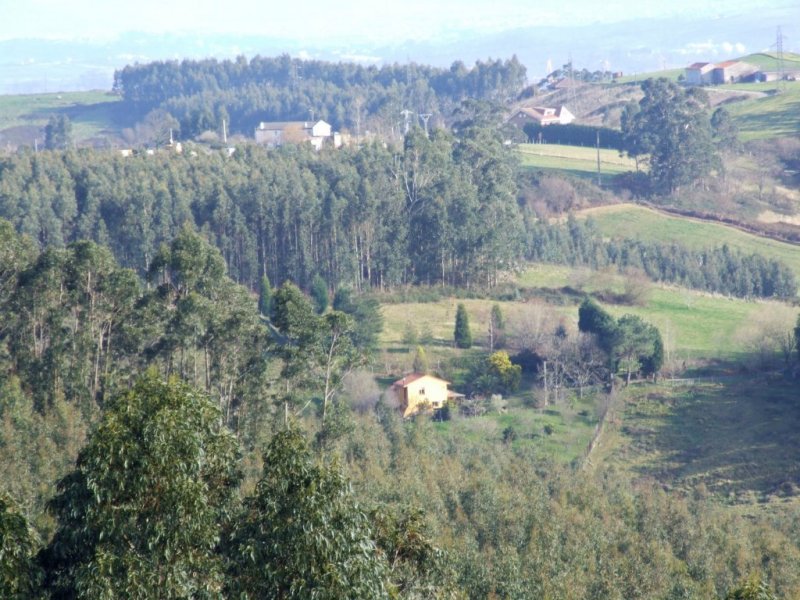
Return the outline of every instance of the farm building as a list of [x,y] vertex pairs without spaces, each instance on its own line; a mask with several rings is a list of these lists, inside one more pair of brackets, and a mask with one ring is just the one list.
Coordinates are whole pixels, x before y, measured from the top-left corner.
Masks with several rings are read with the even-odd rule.
[[756,75],[760,70],[754,65],[741,61],[731,60],[715,64],[713,63],[701,62],[694,63],[685,69],[685,76],[687,85],[703,85],[733,83],[737,83],[755,79]]
[[712,75],[712,82],[716,84],[733,83],[741,82],[753,76],[760,69],[748,63],[740,61],[726,61],[715,65]]
[[316,150],[320,150],[325,144],[333,144],[335,148],[341,146],[341,140],[338,133],[333,133],[331,125],[322,120],[313,123],[309,122],[261,122],[255,130],[255,140],[257,144],[273,148],[288,144],[300,144],[308,141]]
[[415,373],[406,376],[392,384],[392,388],[397,398],[404,417],[408,417],[418,413],[441,408],[448,399],[454,399],[463,397],[463,395],[448,390],[449,382],[431,375]]
[[686,83],[689,85],[707,85],[712,83],[712,74],[715,67],[713,63],[701,62],[697,62],[686,68]]
[[521,129],[528,123],[535,122],[544,126],[554,124],[568,124],[574,121],[575,117],[564,105],[558,108],[544,107],[522,108],[509,118],[507,122]]

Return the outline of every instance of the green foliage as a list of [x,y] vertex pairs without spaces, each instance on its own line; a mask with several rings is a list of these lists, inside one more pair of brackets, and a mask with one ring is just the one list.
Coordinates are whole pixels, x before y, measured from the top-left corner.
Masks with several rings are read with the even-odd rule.
[[512,362],[506,351],[501,350],[493,353],[486,358],[472,375],[474,388],[478,391],[485,394],[492,393],[512,394],[519,388],[522,371],[522,366]]
[[[796,276],[784,260],[735,249],[726,243],[720,247],[692,248],[676,242],[663,243],[633,239],[607,239],[608,224],[598,227],[593,219],[578,221],[571,214],[566,225],[537,223],[529,233],[528,257],[533,261],[588,266],[597,269],[614,265],[621,273],[634,268],[641,270],[652,280],[678,283],[683,286],[741,297],[769,297],[788,298],[797,294]],[[615,216],[614,224],[615,237],[619,235],[620,228]],[[752,240],[754,246],[763,247],[763,238]],[[793,249],[780,258],[792,258]],[[708,239],[704,237],[703,242],[708,245]]]
[[362,295],[354,297],[352,291],[348,288],[339,288],[334,296],[333,309],[347,314],[352,318],[354,326],[351,338],[355,347],[366,353],[370,353],[377,349],[379,335],[383,331],[384,321],[378,300],[373,297]]
[[392,597],[405,598],[426,598],[435,599],[451,597],[454,586],[448,556],[435,545],[431,529],[426,522],[424,510],[402,506],[381,505],[370,512],[370,517],[377,546],[389,562],[390,569],[389,576]]
[[405,323],[403,331],[402,338],[402,343],[409,345],[416,344],[418,340],[419,336],[418,330],[415,323],[410,320]]
[[224,567],[216,551],[223,523],[227,520],[239,479],[237,442],[221,424],[220,410],[204,395],[175,380],[164,382],[152,371],[140,379],[132,389],[112,400],[101,422],[78,457],[76,469],[60,481],[51,508],[59,524],[55,536],[42,556],[50,590],[57,597],[94,598],[131,597],[191,598],[221,597]]
[[500,305],[495,303],[492,306],[490,314],[489,327],[489,331],[490,351],[494,351],[497,348],[502,348],[505,343],[505,322]]
[[422,346],[417,346],[414,357],[413,362],[412,369],[414,373],[427,374],[429,371],[429,365],[427,357],[425,350]]
[[762,580],[760,576],[754,574],[740,585],[726,594],[725,600],[777,600],[777,598],[765,581]]
[[350,63],[330,63],[317,60],[302,60],[283,55],[275,57],[256,56],[249,61],[241,56],[234,60],[189,60],[130,65],[115,73],[114,86],[128,111],[141,115],[157,107],[177,117],[185,134],[192,135],[221,126],[221,118],[227,116],[231,130],[252,134],[252,124],[262,120],[301,120],[307,116],[309,105],[317,107],[319,117],[333,124],[336,129],[347,128],[355,131],[360,118],[381,128],[396,119],[395,107],[407,100],[437,114],[449,114],[465,98],[503,101],[516,96],[525,83],[525,68],[517,59],[477,61],[471,69],[457,61],[448,69],[418,65],[389,65],[379,68],[360,66]]
[[608,356],[614,371],[621,360],[629,383],[632,373],[640,370],[646,375],[656,374],[663,364],[664,354],[663,342],[659,330],[635,315],[624,315],[617,321],[588,296],[579,307],[579,331],[596,335],[598,344]]
[[795,348],[797,355],[798,361],[800,361],[800,315],[798,315],[797,322],[794,331]]
[[662,78],[646,80],[641,86],[645,97],[639,102],[640,110],[626,118],[622,137],[630,140],[626,147],[630,155],[649,155],[649,176],[654,191],[661,194],[670,194],[680,186],[692,184],[697,180],[708,176],[719,163],[712,141],[711,127],[705,104],[696,94],[684,91],[677,83]]
[[36,539],[29,527],[24,517],[17,512],[11,499],[5,492],[0,492],[0,597],[9,600],[25,600],[36,597],[36,591],[40,583],[41,573],[33,559],[36,546]]
[[355,499],[338,467],[319,463],[313,457],[302,435],[297,430],[290,429],[277,433],[264,454],[264,471],[253,496],[246,499],[243,513],[237,519],[227,545],[229,561],[228,595],[236,598],[337,599],[387,598],[387,566],[373,540],[369,521]]
[[605,352],[610,354],[617,342],[617,326],[612,316],[600,307],[595,301],[588,297],[586,297],[579,307],[578,316],[579,316],[578,327],[581,332],[590,333],[597,335],[599,345]]
[[299,396],[297,392],[321,393],[323,422],[345,375],[364,360],[364,356],[354,344],[355,327],[352,318],[342,311],[333,310],[323,315],[317,315],[311,303],[295,285],[287,282],[274,295],[272,324],[276,327],[278,352],[283,360],[282,376],[293,384],[284,401],[303,402],[303,408],[309,405],[310,399]]
[[327,284],[319,275],[315,275],[311,283],[310,294],[314,303],[315,309],[318,314],[324,313],[329,304],[329,297]]
[[[615,356],[621,360],[627,375],[628,384],[633,373],[639,370],[651,369],[648,374],[657,372],[663,362],[663,344],[658,330],[645,322],[639,317],[634,315],[623,315],[617,322],[617,337],[615,346],[613,351]],[[647,362],[646,366],[641,363]]]
[[739,131],[729,112],[723,107],[718,107],[712,115],[710,123],[712,129],[713,141],[719,152],[724,153],[736,153],[742,151],[742,145],[739,139]]
[[64,150],[73,146],[72,124],[69,118],[63,114],[51,116],[45,128],[45,148],[52,150]]
[[465,305],[463,303],[459,303],[457,309],[455,320],[454,337],[455,343],[458,348],[467,349],[472,346],[472,336],[468,316]]
[[268,277],[264,274],[261,279],[259,290],[259,310],[262,316],[269,318],[272,313],[271,309],[272,305],[272,291]]

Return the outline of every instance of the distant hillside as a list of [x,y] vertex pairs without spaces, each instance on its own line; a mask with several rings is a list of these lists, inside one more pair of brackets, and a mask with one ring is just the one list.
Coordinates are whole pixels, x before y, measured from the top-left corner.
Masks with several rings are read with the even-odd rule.
[[122,128],[132,125],[119,103],[119,96],[106,91],[90,91],[23,95],[0,95],[0,148],[15,148],[21,146],[34,147],[35,143],[42,145],[44,138],[44,128],[51,116],[66,115],[72,123],[74,140],[81,145],[107,145],[108,138],[118,138]]
[[[739,60],[752,64],[763,70],[770,71],[777,71],[779,63],[778,58],[776,53],[766,52],[756,53],[740,57]],[[800,54],[789,52],[785,52],[783,59],[785,69],[800,69]]]

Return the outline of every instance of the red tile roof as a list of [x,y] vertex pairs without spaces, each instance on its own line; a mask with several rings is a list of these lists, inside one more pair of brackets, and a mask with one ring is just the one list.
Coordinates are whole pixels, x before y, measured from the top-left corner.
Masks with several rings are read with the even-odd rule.
[[449,383],[445,380],[431,375],[416,373],[412,373],[394,382],[392,385],[398,387],[406,387],[412,383],[424,377],[428,377]]

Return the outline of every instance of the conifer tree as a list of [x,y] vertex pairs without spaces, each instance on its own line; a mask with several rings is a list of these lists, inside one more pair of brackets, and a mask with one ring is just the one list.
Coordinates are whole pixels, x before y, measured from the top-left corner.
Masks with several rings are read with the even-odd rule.
[[468,315],[465,307],[463,303],[458,304],[455,323],[454,336],[455,343],[458,348],[467,349],[472,346],[472,336],[470,328]]

